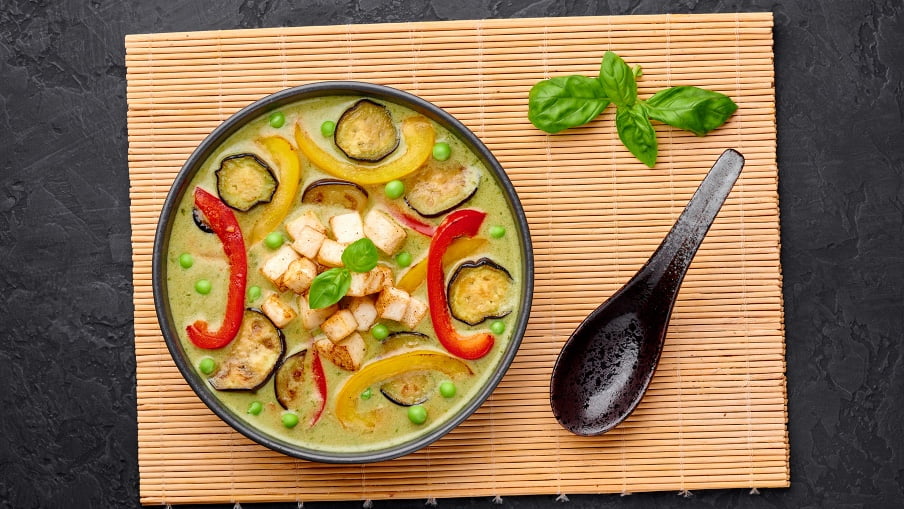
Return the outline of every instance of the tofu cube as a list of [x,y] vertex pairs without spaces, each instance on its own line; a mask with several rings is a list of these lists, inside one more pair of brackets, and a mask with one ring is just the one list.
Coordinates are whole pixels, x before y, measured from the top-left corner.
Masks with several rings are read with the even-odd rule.
[[428,305],[415,297],[411,297],[407,308],[401,320],[400,320],[407,328],[414,328],[421,322],[427,313],[428,309]]
[[345,244],[349,244],[364,237],[363,225],[360,214],[356,212],[349,213],[333,216],[329,220],[333,235],[337,242]]
[[373,286],[368,288],[369,292],[367,293],[378,293],[385,287],[394,285],[394,276],[391,268],[385,265],[378,265],[372,270],[379,274],[379,277],[375,277],[372,281]]
[[261,266],[260,272],[276,286],[281,292],[287,289],[283,281],[283,276],[291,263],[299,259],[299,255],[288,245],[283,245]]
[[325,234],[308,226],[304,226],[300,232],[294,238],[294,242],[290,245],[294,250],[303,256],[312,259],[316,257],[323,243],[326,238]]
[[330,239],[325,239],[322,244],[319,250],[316,258],[317,262],[324,266],[333,267],[341,267],[343,264],[341,257],[346,246],[345,245]]
[[400,321],[404,316],[411,299],[408,293],[403,290],[393,287],[385,287],[380,293],[376,301],[375,306],[380,317],[391,320]]
[[387,214],[377,209],[372,209],[365,218],[364,223],[364,234],[373,241],[376,247],[388,255],[393,255],[401,248],[406,239],[407,235],[404,229],[399,225]]
[[366,344],[362,336],[356,332],[350,335],[338,343],[334,343],[328,338],[319,336],[315,339],[313,344],[315,349],[334,364],[343,369],[350,371],[355,371],[359,369],[366,353]]
[[297,240],[302,233],[305,227],[309,227],[316,231],[325,234],[327,230],[315,212],[309,209],[299,216],[286,223],[286,230],[293,239]]
[[261,305],[261,311],[279,328],[283,328],[291,322],[297,315],[294,309],[280,300],[278,293],[270,293]]
[[333,314],[322,323],[321,328],[328,338],[335,343],[340,341],[348,336],[357,329],[358,325],[352,312],[346,309],[342,309]]
[[324,321],[338,310],[337,304],[321,309],[310,309],[309,304],[308,295],[306,294],[298,297],[298,306],[302,324],[305,329],[312,330],[318,328]]
[[301,294],[308,290],[313,280],[317,275],[317,266],[314,262],[307,258],[300,258],[290,263],[283,276],[282,283],[289,289],[298,294]]
[[351,297],[360,297],[378,292],[383,288],[384,274],[382,270],[375,268],[365,273],[351,273],[351,283],[347,295]]
[[375,299],[371,296],[364,296],[362,297],[353,297],[350,301],[348,309],[353,315],[357,324],[357,331],[367,331],[376,321],[378,314],[374,303]]

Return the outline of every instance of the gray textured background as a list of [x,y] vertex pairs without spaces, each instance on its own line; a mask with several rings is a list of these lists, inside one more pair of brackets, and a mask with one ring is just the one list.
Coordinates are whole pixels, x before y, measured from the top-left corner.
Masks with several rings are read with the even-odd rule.
[[[0,0],[0,337],[0,507],[129,507],[139,504],[128,204],[124,34],[133,33],[274,26],[505,17],[754,11],[774,11],[782,233],[785,292],[792,487],[751,496],[744,490],[701,491],[686,499],[667,493],[614,496],[572,496],[570,504],[558,506],[552,496],[506,497],[503,508],[666,507],[904,507],[904,365],[901,346],[904,329],[904,25],[902,1],[755,1],[639,0],[518,2],[510,0],[298,0],[48,1]],[[440,500],[440,507],[495,507],[488,498]],[[375,507],[423,507],[423,500],[375,503]],[[305,504],[309,507],[361,507],[361,501],[338,504]]]

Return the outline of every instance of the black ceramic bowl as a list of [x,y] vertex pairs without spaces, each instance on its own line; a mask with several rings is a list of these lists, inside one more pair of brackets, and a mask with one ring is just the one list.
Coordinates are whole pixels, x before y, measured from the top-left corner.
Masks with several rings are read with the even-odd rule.
[[[439,439],[471,415],[487,398],[499,383],[514,358],[526,328],[531,306],[533,289],[533,257],[528,227],[521,204],[511,183],[501,166],[484,144],[469,130],[451,115],[438,107],[414,95],[384,86],[357,82],[322,82],[287,89],[263,98],[241,110],[214,130],[189,157],[177,176],[164,204],[157,228],[153,254],[153,288],[158,319],[167,346],[182,375],[204,403],[216,414],[240,433],[265,446],[288,455],[308,460],[331,463],[356,463],[388,460],[416,451]],[[215,148],[249,121],[280,107],[307,98],[338,95],[345,96],[364,96],[402,105],[431,119],[458,137],[479,157],[504,191],[510,209],[516,220],[524,261],[520,277],[523,282],[518,316],[511,340],[508,344],[496,369],[472,399],[446,421],[426,434],[409,441],[378,450],[359,452],[332,452],[303,447],[273,436],[252,426],[221,403],[205,379],[197,373],[188,360],[171,317],[167,288],[167,270],[166,257],[175,211],[194,176]]]

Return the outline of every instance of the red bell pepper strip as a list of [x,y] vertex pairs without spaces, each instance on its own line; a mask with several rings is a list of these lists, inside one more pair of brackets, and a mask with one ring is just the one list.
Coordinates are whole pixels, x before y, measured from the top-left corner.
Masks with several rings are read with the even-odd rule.
[[448,352],[463,359],[472,360],[483,357],[490,351],[494,343],[494,335],[485,332],[477,333],[470,336],[462,336],[454,328],[447,305],[447,296],[445,292],[445,276],[443,270],[443,257],[450,245],[456,238],[464,236],[472,237],[477,234],[486,216],[484,212],[471,209],[464,209],[450,213],[438,227],[429,247],[427,262],[427,292],[431,317],[438,340]]
[[238,333],[243,317],[248,265],[243,235],[234,213],[220,199],[201,188],[196,186],[194,193],[195,205],[203,215],[207,223],[220,240],[229,263],[230,272],[225,315],[220,329],[216,331],[209,331],[207,321],[199,320],[187,327],[188,338],[197,347],[208,349],[222,348],[230,343]]
[[405,226],[428,237],[432,237],[435,233],[436,227],[428,224],[402,211],[391,205],[386,207],[394,218]]
[[320,399],[318,408],[315,410],[309,425],[312,426],[318,422],[325,408],[327,396],[327,385],[322,362],[316,349],[313,350],[312,369],[313,377]]

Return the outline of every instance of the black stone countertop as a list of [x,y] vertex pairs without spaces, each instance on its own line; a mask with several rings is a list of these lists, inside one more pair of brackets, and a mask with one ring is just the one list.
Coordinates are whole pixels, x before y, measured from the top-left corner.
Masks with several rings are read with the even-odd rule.
[[[783,267],[787,341],[791,487],[749,495],[747,490],[701,491],[686,499],[671,493],[571,497],[569,504],[559,505],[553,496],[505,497],[503,508],[676,507],[739,508],[904,507],[904,182],[904,3],[900,0],[847,1],[589,0],[172,0],[115,1],[111,0],[3,0],[0,4],[0,304],[0,507],[128,507],[138,505],[138,480],[125,91],[124,35],[134,33],[275,26],[509,17],[755,11],[774,11]],[[489,498],[439,500],[440,507],[496,507]],[[424,500],[376,502],[373,507],[423,507]],[[361,500],[339,504],[309,503],[306,507],[361,508]],[[269,504],[264,507],[296,507],[292,504]]]

